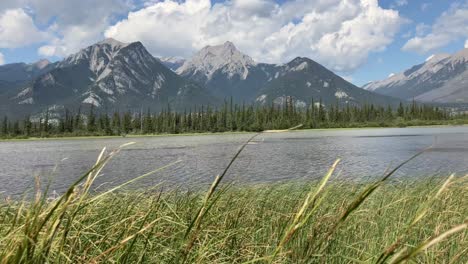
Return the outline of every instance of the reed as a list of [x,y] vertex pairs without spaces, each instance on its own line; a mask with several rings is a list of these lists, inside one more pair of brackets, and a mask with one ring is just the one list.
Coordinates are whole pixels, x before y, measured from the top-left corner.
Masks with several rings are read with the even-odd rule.
[[[98,194],[92,192],[93,183],[102,169],[124,146],[110,152],[103,150],[94,166],[57,198],[51,200],[47,187],[42,193],[39,184],[34,199],[15,200],[3,199],[0,203],[0,263],[401,263],[411,261],[418,263],[468,263],[467,214],[468,176],[452,175],[446,179],[434,178],[415,181],[391,181],[392,169],[376,182],[352,183],[334,180],[333,173],[339,166],[339,159],[332,165],[329,171],[320,181],[244,186],[221,182],[229,167],[217,177],[207,192],[160,191],[155,187],[150,190],[133,191],[125,190],[127,183]],[[253,137],[239,149],[232,160],[231,165]],[[138,177],[132,181],[157,173],[163,167]]]

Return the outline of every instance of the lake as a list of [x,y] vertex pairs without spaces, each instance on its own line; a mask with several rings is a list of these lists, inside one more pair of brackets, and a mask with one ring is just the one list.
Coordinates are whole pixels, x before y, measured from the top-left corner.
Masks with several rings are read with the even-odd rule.
[[[262,183],[320,178],[337,158],[342,158],[336,177],[341,179],[358,180],[381,176],[387,168],[396,166],[416,153],[432,145],[432,149],[418,157],[402,168],[394,177],[398,179],[402,177],[428,177],[453,173],[460,175],[468,173],[468,125],[455,127],[433,127],[325,130],[307,130],[282,133],[265,133],[257,136],[253,143],[247,146],[229,172],[226,180],[241,183]],[[180,160],[181,162],[161,172],[139,181],[132,186],[147,188],[159,183],[166,188],[190,188],[209,184],[217,174],[221,173],[239,147],[254,134],[248,133],[184,136],[161,136],[151,137],[17,141],[0,142],[0,195],[20,195],[34,188],[34,176],[40,176],[44,185],[51,178],[51,189],[61,193],[69,185],[93,165],[100,151],[104,147],[111,149],[132,141],[137,143],[126,148],[108,164],[94,186],[99,190],[121,183],[162,166]]]

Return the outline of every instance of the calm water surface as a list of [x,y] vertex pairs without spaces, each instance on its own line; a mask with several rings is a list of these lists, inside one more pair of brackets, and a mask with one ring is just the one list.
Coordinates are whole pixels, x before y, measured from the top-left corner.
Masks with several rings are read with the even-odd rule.
[[[430,145],[434,145],[433,149],[417,158],[400,170],[395,177],[423,177],[453,173],[463,174],[468,173],[468,126],[453,127],[363,129],[349,130],[315,130],[259,135],[253,144],[248,145],[229,173],[228,180],[244,183],[271,182],[321,177],[337,157],[342,159],[338,177],[348,179],[359,179],[379,176],[390,166],[394,166]],[[50,140],[42,141],[0,142],[0,195],[19,195],[34,187],[34,176],[41,176],[44,182],[49,177],[53,178],[52,189],[60,192],[92,166],[102,147],[113,148],[131,141],[137,143],[122,151],[103,171],[96,184],[101,189],[126,181],[142,174],[178,160],[183,161],[174,166],[140,181],[134,186],[147,188],[161,182],[164,186],[189,188],[210,183],[216,175],[220,173],[243,142],[254,134],[224,134],[216,135],[97,139]],[[50,175],[56,164],[58,168]]]

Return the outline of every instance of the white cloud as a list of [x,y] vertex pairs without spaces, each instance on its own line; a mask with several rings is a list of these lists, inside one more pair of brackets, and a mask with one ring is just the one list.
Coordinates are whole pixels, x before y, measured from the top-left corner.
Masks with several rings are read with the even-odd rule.
[[203,37],[200,31],[209,15],[211,7],[210,0],[204,0],[200,1],[194,0],[189,0],[184,3],[179,3],[171,1],[159,2],[135,12],[130,12],[127,18],[117,23],[105,32],[106,37],[113,37],[119,40],[129,42],[138,41],[142,41],[151,52],[157,55],[172,56],[178,55],[183,56],[189,55],[192,51],[201,47],[204,43],[200,43]]
[[395,8],[402,7],[408,5],[408,1],[406,0],[395,0],[390,6],[391,8]]
[[23,6],[24,6],[26,0],[3,0],[1,1],[0,2],[0,13],[8,9],[12,9],[19,8]]
[[411,31],[409,31],[401,35],[402,38],[407,39],[411,37],[413,35]]
[[104,21],[103,21],[95,26],[81,24],[75,25],[70,25],[58,27],[58,29],[48,29],[53,32],[55,37],[50,40],[48,44],[40,47],[38,51],[40,55],[47,56],[65,56],[78,51],[79,50],[102,39],[104,30],[108,24]]
[[101,0],[99,1],[91,0],[69,1],[57,0],[30,0],[31,6],[36,12],[39,21],[47,21],[54,17],[55,23],[51,25],[48,29],[54,37],[45,45],[39,48],[38,53],[45,56],[65,56],[98,41],[102,39],[104,30],[110,26],[112,20],[116,14],[122,14],[128,12],[132,6],[128,0]]
[[464,48],[468,48],[468,39],[465,41]]
[[0,65],[3,65],[5,63],[4,56],[1,52],[0,54]]
[[21,8],[15,9],[7,9],[0,13],[0,48],[15,48],[29,45],[30,44],[38,42],[43,41],[47,38],[47,34],[45,32],[41,32],[36,26],[32,18]]
[[385,10],[379,6],[377,0],[293,0],[280,4],[266,0],[235,0],[214,4],[207,0],[189,0],[183,1],[167,0],[154,3],[134,12],[130,12],[126,18],[107,29],[104,35],[128,42],[140,40],[154,55],[165,56],[181,55],[186,57],[206,45],[220,44],[227,40],[234,42],[239,49],[260,61],[271,62],[284,62],[298,56],[306,56],[325,64],[335,70],[350,71],[355,69],[367,60],[369,53],[384,50],[392,41],[404,21],[396,10]]
[[404,6],[408,5],[408,1],[406,0],[397,0],[396,3],[396,5],[400,6]]
[[422,12],[423,10],[423,12],[427,10],[428,10],[431,5],[431,3],[422,3],[420,8]]
[[416,36],[406,42],[402,49],[408,51],[413,51],[421,53],[426,53],[445,46],[454,41],[468,37],[468,0],[463,4],[454,4],[438,18],[432,26],[430,32],[426,34]]
[[[121,15],[125,14],[134,7],[135,0],[56,0],[0,0],[0,48],[17,48],[23,46],[44,42],[46,44],[39,48],[38,52],[42,55],[53,56],[64,56],[77,51],[82,48],[97,41],[102,39],[104,30],[111,25],[116,18],[116,15]],[[38,24],[43,30],[37,29]]]
[[[403,20],[395,10],[386,10],[380,7],[377,0],[292,0],[279,4],[271,0],[229,0],[216,4],[209,0],[153,0],[142,2],[131,0],[80,0],[74,1],[52,0],[2,0],[0,4],[0,15],[10,10],[21,12],[22,20],[13,19],[14,24],[7,37],[0,29],[0,48],[5,47],[14,48],[41,42],[45,43],[38,49],[38,53],[44,56],[65,56],[99,40],[106,36],[114,37],[123,41],[142,41],[154,55],[187,57],[204,46],[218,44],[231,40],[244,52],[261,61],[278,63],[287,61],[297,56],[307,56],[335,70],[351,71],[366,61],[369,53],[383,50],[392,42]],[[116,22],[117,15],[127,14],[126,18]],[[127,13],[134,9],[138,2],[140,10]],[[10,34],[24,31],[26,34]]]
[[431,27],[430,26],[423,23],[418,23],[416,26],[415,31],[415,35],[419,37],[424,36],[429,30],[430,32]]

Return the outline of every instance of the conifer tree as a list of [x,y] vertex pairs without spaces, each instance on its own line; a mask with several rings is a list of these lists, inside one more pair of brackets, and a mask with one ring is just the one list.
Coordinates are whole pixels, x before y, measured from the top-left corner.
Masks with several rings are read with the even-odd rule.
[[94,105],[91,104],[89,113],[87,119],[87,123],[86,127],[88,132],[92,132],[91,133],[96,131],[96,117],[94,111]]
[[2,135],[6,137],[8,134],[8,117],[6,116],[5,115],[2,122],[2,126],[1,129]]

